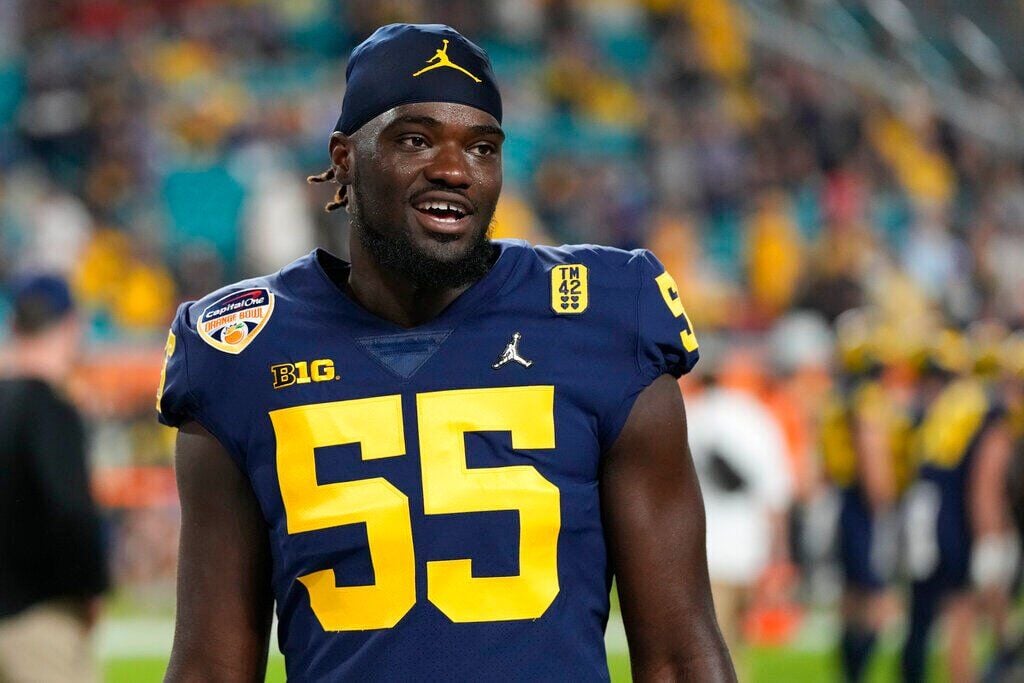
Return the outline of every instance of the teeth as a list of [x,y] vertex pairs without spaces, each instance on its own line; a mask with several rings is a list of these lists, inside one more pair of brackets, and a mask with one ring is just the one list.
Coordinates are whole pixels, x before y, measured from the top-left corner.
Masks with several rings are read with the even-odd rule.
[[452,211],[456,213],[461,217],[465,215],[466,211],[459,205],[445,201],[428,201],[426,202],[421,202],[416,205],[416,208],[420,210],[431,210]]

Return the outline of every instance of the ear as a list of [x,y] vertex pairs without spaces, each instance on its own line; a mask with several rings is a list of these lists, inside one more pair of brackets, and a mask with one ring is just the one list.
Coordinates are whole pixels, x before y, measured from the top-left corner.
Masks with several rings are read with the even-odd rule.
[[334,132],[330,138],[329,147],[329,152],[336,182],[349,186],[352,182],[352,170],[354,155],[354,141],[348,136],[340,132]]

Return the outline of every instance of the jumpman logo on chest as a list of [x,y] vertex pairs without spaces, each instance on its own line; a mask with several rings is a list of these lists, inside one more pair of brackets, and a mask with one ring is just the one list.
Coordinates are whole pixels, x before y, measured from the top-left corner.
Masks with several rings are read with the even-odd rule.
[[527,368],[533,365],[533,361],[526,359],[520,355],[518,348],[521,337],[521,333],[517,331],[513,333],[511,340],[497,360],[492,366],[493,369],[498,369],[510,362],[515,362]]

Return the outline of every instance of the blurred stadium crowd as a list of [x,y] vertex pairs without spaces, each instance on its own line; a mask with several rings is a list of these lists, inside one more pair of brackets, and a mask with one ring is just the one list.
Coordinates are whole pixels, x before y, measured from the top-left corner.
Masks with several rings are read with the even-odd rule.
[[371,27],[395,18],[445,19],[481,41],[491,54],[507,99],[506,193],[495,233],[566,242],[583,241],[654,248],[687,283],[689,305],[704,329],[763,329],[795,306],[820,311],[828,318],[900,285],[901,294],[946,308],[959,322],[987,315],[1021,317],[1020,229],[1024,196],[1019,155],[1002,152],[959,132],[935,114],[923,89],[902,92],[898,106],[748,42],[747,25],[735,3],[603,2],[446,3],[442,11],[426,3],[238,2],[4,1],[0,61],[0,273],[42,267],[68,273],[91,312],[94,339],[160,336],[174,304],[246,274],[271,270],[318,242],[344,252],[344,228],[321,215],[322,191],[305,187],[302,178],[326,165],[326,140],[343,91],[344,55]]
[[[486,47],[506,99],[505,186],[494,235],[547,243],[588,242],[652,249],[674,274],[702,341],[704,382],[708,377],[753,396],[779,434],[780,461],[789,477],[768,497],[774,506],[814,507],[829,486],[820,446],[829,400],[856,368],[835,358],[870,357],[897,396],[913,396],[923,362],[937,355],[943,329],[964,330],[977,321],[1000,320],[1006,333],[1024,323],[1024,180],[1021,149],[958,128],[893,42],[898,32],[862,2],[764,2],[783,19],[804,27],[842,17],[865,39],[865,50],[907,75],[899,92],[871,89],[758,43],[747,3],[730,0],[450,2],[298,0],[281,4],[256,0],[0,0],[0,284],[28,269],[66,274],[88,314],[90,350],[115,350],[107,376],[138,349],[153,351],[141,364],[141,388],[155,382],[163,336],[177,302],[198,297],[234,279],[275,269],[319,244],[346,255],[346,219],[321,211],[329,193],[304,181],[327,166],[326,143],[341,103],[347,51],[376,27],[395,20],[448,22]],[[150,424],[151,399],[94,405],[96,463],[109,504],[118,507],[117,573],[129,581],[173,576],[174,494],[163,480],[124,467],[169,464],[169,437]],[[953,86],[1007,109],[1024,102],[1015,86],[982,79],[966,58],[951,58]],[[814,597],[829,593],[815,587],[814,548],[831,543],[810,517],[787,541]],[[851,309],[861,309],[860,322],[837,337],[834,322]],[[141,487],[152,497],[126,494]],[[969,372],[967,359],[953,372]]]
[[[557,241],[652,247],[686,280],[689,304],[702,329],[760,330],[794,306],[819,310],[828,318],[898,285],[904,296],[941,305],[960,322],[984,315],[1021,317],[1020,233],[1024,194],[1019,155],[997,150],[955,130],[932,111],[926,91],[907,89],[896,106],[750,43],[743,16],[733,3],[650,2],[644,4],[601,2],[449,3],[442,11],[447,20],[481,41],[492,55],[507,98],[506,197],[496,232]],[[273,269],[316,242],[344,252],[344,229],[321,215],[322,194],[303,185],[302,176],[326,165],[326,140],[343,91],[343,57],[358,38],[391,17],[435,17],[428,3],[250,2],[5,2],[0,72],[1,272],[43,267],[68,273],[91,312],[94,338],[110,339],[161,334],[173,305],[247,273]]]

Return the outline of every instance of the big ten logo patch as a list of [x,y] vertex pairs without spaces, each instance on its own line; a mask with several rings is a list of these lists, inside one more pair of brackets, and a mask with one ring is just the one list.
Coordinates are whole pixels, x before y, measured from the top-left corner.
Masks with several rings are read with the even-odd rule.
[[584,312],[588,305],[588,268],[581,264],[567,264],[554,267],[551,272],[551,306],[556,314],[578,314]]
[[335,374],[334,360],[329,359],[319,359],[311,361],[297,361],[293,363],[281,363],[270,366],[273,382],[273,389],[279,389],[296,385],[337,380],[341,377]]

